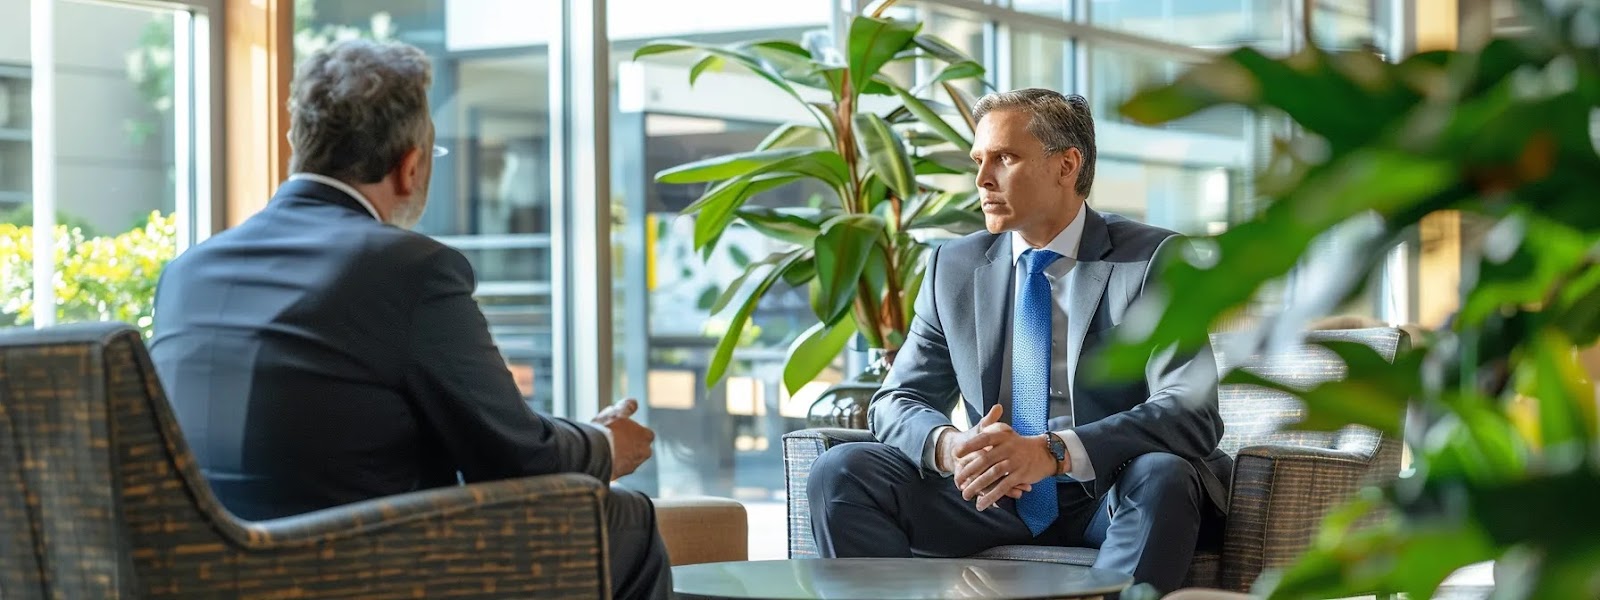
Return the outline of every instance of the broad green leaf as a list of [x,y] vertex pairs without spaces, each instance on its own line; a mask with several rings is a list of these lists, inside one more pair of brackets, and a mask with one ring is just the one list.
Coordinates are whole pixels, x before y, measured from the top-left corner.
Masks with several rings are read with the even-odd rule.
[[1341,597],[1380,593],[1404,592],[1415,598],[1429,598],[1446,577],[1461,567],[1494,558],[1498,553],[1488,536],[1470,523],[1431,522],[1411,526],[1404,530],[1382,529],[1361,532],[1341,538],[1336,546],[1312,548],[1297,562],[1282,573],[1269,573],[1258,583],[1257,593],[1266,588],[1268,600]]
[[695,222],[694,247],[707,258],[721,236],[733,219],[737,210],[752,196],[794,182],[799,177],[791,175],[778,176],[762,176],[754,178],[738,178],[718,184],[701,199],[705,202],[697,212]]
[[815,267],[814,254],[810,247],[804,248],[806,258],[792,265],[784,274],[785,283],[793,288],[800,288],[812,282],[815,278],[816,271]]
[[736,246],[730,246],[728,249],[730,260],[739,268],[746,268],[751,262],[750,256],[741,249]]
[[919,34],[914,37],[913,41],[916,46],[947,63],[954,64],[966,62],[975,62],[972,57],[948,42],[933,34]]
[[967,125],[969,130],[975,133],[976,125],[976,119],[972,108],[975,102],[966,92],[946,80],[940,84],[945,90],[953,105]]
[[[1195,265],[1190,259],[1163,261],[1156,269],[1159,275],[1151,289],[1181,290],[1181,297],[1164,293],[1144,294],[1134,309],[1155,319],[1154,325],[1124,329],[1120,338],[1102,354],[1100,363],[1112,367],[1108,374],[1116,378],[1141,376],[1151,353],[1175,343],[1186,350],[1200,346],[1218,317],[1251,300],[1262,286],[1287,274],[1319,234],[1357,215],[1375,211],[1384,216],[1445,204],[1470,192],[1449,186],[1457,173],[1447,161],[1395,151],[1371,149],[1353,152],[1315,171],[1292,194],[1277,201],[1252,220],[1239,224],[1212,239],[1215,262]],[[1365,260],[1387,249],[1369,245],[1355,249]],[[1349,289],[1337,289],[1331,295],[1342,298]],[[1229,285],[1215,285],[1219,277],[1226,277]],[[1361,285],[1361,278],[1354,278],[1348,285]],[[1178,242],[1178,249],[1193,242]]]
[[760,272],[763,268],[772,266],[781,262],[800,251],[795,249],[790,251],[773,253],[761,260],[751,264],[744,269],[739,276],[726,287],[710,306],[709,312],[713,314],[720,313],[735,298],[746,282],[755,273]]
[[1592,262],[1582,267],[1581,274],[1563,288],[1559,296],[1555,319],[1558,327],[1572,336],[1573,341],[1578,347],[1586,348],[1595,345],[1600,336],[1600,266]]
[[[920,157],[913,157],[914,170],[914,174],[919,176],[924,175],[957,175],[968,174],[964,170],[953,168],[939,162]],[[924,185],[925,188],[932,189],[933,186]]]
[[812,59],[812,53],[798,44],[785,40],[768,40],[744,44],[739,47],[758,53],[766,53],[766,51],[775,51],[808,59]]
[[722,379],[745,327],[760,301],[775,282],[782,278],[784,272],[791,266],[800,260],[803,254],[795,251],[773,267],[745,299],[730,322],[726,331],[716,345],[712,358],[707,368],[707,388],[712,387]]
[[820,322],[813,325],[795,341],[791,348],[784,368],[783,379],[786,391],[791,395],[797,393],[800,388],[810,382],[838,356],[849,340],[857,331],[855,321],[847,315],[832,327]]
[[726,190],[731,182],[742,180],[769,179],[784,176],[807,177],[819,180],[838,193],[842,193],[847,184],[848,168],[836,151],[824,148],[799,148],[742,153],[742,155],[758,155],[753,158],[740,158],[741,155],[730,155],[677,167],[690,171],[690,174],[662,172],[658,177],[670,176],[676,180],[683,177],[698,178],[710,173],[737,173],[709,189],[698,199],[683,210],[683,215],[702,211],[715,202],[728,200],[727,196],[719,196],[718,193]]
[[905,108],[918,117],[921,122],[927,125],[942,137],[957,147],[962,154],[970,153],[972,145],[971,141],[957,131],[946,121],[919,98],[900,88],[895,88],[894,92],[901,98]]
[[903,296],[902,309],[909,320],[914,318],[915,310],[916,300],[921,291],[922,286],[926,273],[926,268],[919,268],[912,272],[912,277],[906,281],[902,289]]
[[855,115],[854,121],[861,150],[878,176],[902,199],[910,198],[918,191],[912,164],[901,137],[890,128],[889,124],[876,114],[867,112]]
[[911,24],[885,19],[857,16],[852,21],[848,37],[848,63],[852,87],[859,92],[865,89],[872,77],[911,42],[921,27],[921,23]]
[[818,154],[821,150],[813,148],[784,148],[779,149],[742,152],[720,156],[684,164],[661,171],[655,176],[656,182],[676,184],[695,183],[724,180],[752,173],[763,167],[791,158]]
[[1421,462],[1427,465],[1430,479],[1460,478],[1485,481],[1517,476],[1525,471],[1526,446],[1520,443],[1513,427],[1503,414],[1493,409],[1490,401],[1470,393],[1443,394],[1441,401],[1452,411],[1429,429],[1430,444],[1420,449]]
[[827,132],[815,126],[795,124],[784,124],[770,134],[756,147],[757,151],[787,148],[825,148],[830,146]]
[[[844,85],[849,68],[842,66],[816,68],[809,76],[817,78],[821,85],[812,86],[829,90],[836,103],[842,99]],[[855,88],[856,95],[893,95],[889,85],[877,76],[867,82],[864,88]]]
[[701,51],[721,56],[726,60],[739,64],[781,90],[801,104],[818,121],[819,125],[826,126],[828,121],[824,114],[817,112],[789,83],[782,75],[767,67],[760,58],[750,53],[714,45],[681,41],[662,41],[644,45],[633,53],[634,60],[654,55],[688,51]]
[[993,87],[982,79],[986,72],[982,65],[974,61],[965,61],[947,65],[928,81],[919,85],[917,90],[923,90],[936,84],[948,81],[956,81],[966,79],[977,79],[986,87]]
[[[1491,314],[1506,308],[1514,308],[1541,302],[1549,293],[1552,285],[1566,277],[1585,260],[1586,254],[1595,242],[1568,227],[1542,219],[1513,214],[1504,218],[1492,228],[1486,238],[1485,245],[1493,246],[1480,263],[1475,284],[1469,293],[1458,320],[1465,324],[1480,324]],[[1495,256],[1506,247],[1515,247],[1503,256]]]
[[947,209],[920,215],[909,223],[905,229],[911,230],[926,229],[939,229],[961,234],[971,233],[983,227],[984,221],[983,215],[975,211],[952,209]]
[[872,215],[846,214],[834,218],[823,225],[821,234],[815,242],[818,294],[813,300],[813,308],[817,318],[826,323],[835,323],[849,311],[857,296],[857,285],[885,228],[884,220]]
[[697,300],[696,305],[700,310],[708,310],[714,306],[719,296],[718,290],[713,286],[707,286],[702,292]]
[[938,151],[929,153],[919,157],[920,160],[939,164],[944,170],[961,174],[975,174],[977,170],[977,165],[966,152],[952,151]]
[[1300,390],[1243,370],[1237,370],[1230,373],[1222,382],[1228,385],[1250,385],[1278,391],[1300,398],[1307,405],[1306,419],[1293,425],[1294,429],[1317,431],[1334,431],[1351,424],[1365,425],[1392,435],[1399,435],[1408,395],[1397,394],[1374,382],[1357,379],[1329,381],[1307,390]]
[[695,84],[700,76],[707,70],[718,71],[722,70],[725,60],[722,56],[714,54],[707,54],[691,68],[689,76],[691,86]]
[[1523,349],[1528,353],[1517,367],[1516,387],[1536,408],[1538,438],[1533,441],[1548,453],[1575,451],[1580,452],[1590,444],[1596,415],[1594,387],[1577,358],[1574,344],[1562,333],[1545,328],[1532,342],[1531,347]]
[[785,211],[763,207],[751,207],[737,211],[738,217],[745,223],[768,237],[789,243],[810,247],[820,232],[820,223],[790,211]]

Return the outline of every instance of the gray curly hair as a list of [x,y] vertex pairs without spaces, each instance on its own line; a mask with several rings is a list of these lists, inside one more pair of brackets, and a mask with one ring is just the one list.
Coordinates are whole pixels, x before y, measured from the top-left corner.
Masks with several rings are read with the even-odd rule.
[[401,43],[349,40],[335,44],[308,57],[297,69],[289,99],[290,124],[289,139],[293,152],[290,161],[290,172],[311,172],[358,184],[380,182],[400,161],[407,151],[429,144],[430,118],[427,91],[433,78],[429,57],[416,47]]
[[979,121],[988,113],[997,110],[1018,110],[1031,115],[1027,130],[1042,142],[1047,152],[1053,154],[1064,152],[1070,148],[1077,148],[1084,157],[1074,191],[1087,198],[1092,187],[1097,157],[1094,123],[1087,100],[1083,96],[1075,94],[1064,95],[1056,91],[1040,88],[1027,88],[1006,92],[998,92],[985,95],[973,106],[974,122]]

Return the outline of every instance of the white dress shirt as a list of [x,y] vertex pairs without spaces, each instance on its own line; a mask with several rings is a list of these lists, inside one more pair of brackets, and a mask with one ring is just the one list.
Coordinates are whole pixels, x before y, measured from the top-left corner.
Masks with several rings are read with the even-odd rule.
[[[1070,293],[1067,275],[1075,265],[1087,211],[1081,208],[1075,218],[1043,248],[1063,256],[1045,269],[1044,274],[1050,281],[1053,300],[1049,413],[1049,425],[1066,444],[1071,469],[1065,474],[1077,481],[1092,481],[1095,473],[1084,446],[1075,432],[1068,374],[1067,345]],[[1021,255],[1032,247],[1016,232],[1009,233],[1014,270],[1013,277],[1014,286],[1009,302],[1013,305],[1026,275],[1020,264]],[[1001,406],[1011,407],[1011,369],[1012,333],[1009,327],[1000,372],[998,400]],[[937,439],[946,431],[954,431],[954,426],[943,426],[931,433],[924,460],[925,465],[936,465]],[[1001,419],[1009,424],[1011,415],[1008,411]],[[943,476],[951,476],[951,472],[940,471]],[[1092,318],[1091,314],[1079,318]]]
[[289,180],[309,180],[333,187],[349,195],[368,211],[375,220],[383,221],[376,209],[366,197],[353,187],[342,181],[321,174],[301,172],[290,175]]

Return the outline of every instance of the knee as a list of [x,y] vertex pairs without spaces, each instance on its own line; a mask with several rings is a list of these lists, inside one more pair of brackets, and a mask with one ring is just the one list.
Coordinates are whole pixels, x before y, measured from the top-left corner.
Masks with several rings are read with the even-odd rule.
[[1188,500],[1198,505],[1202,485],[1197,471],[1190,461],[1169,453],[1149,453],[1137,457],[1130,462],[1121,475],[1120,481],[1133,493],[1152,495],[1169,501]]
[[807,494],[810,498],[819,499],[833,497],[852,488],[863,487],[865,482],[882,479],[882,451],[888,447],[871,443],[848,443],[835,446],[822,453],[813,464],[807,480]]
[[613,485],[610,489],[606,499],[608,526],[612,528],[641,529],[654,530],[656,518],[654,504],[648,496],[638,491],[623,488]]

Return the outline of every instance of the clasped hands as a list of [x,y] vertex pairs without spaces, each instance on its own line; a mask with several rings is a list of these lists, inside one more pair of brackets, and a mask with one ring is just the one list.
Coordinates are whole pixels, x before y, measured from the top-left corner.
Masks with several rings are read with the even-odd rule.
[[965,431],[944,431],[937,439],[936,460],[941,471],[953,471],[953,481],[961,492],[964,500],[976,500],[976,508],[981,511],[996,504],[1002,497],[1019,498],[1023,493],[1031,490],[1034,483],[1070,470],[1070,464],[1058,463],[1049,452],[1046,434],[1027,436],[1019,434],[1001,420],[1003,409],[997,404],[974,426]]

